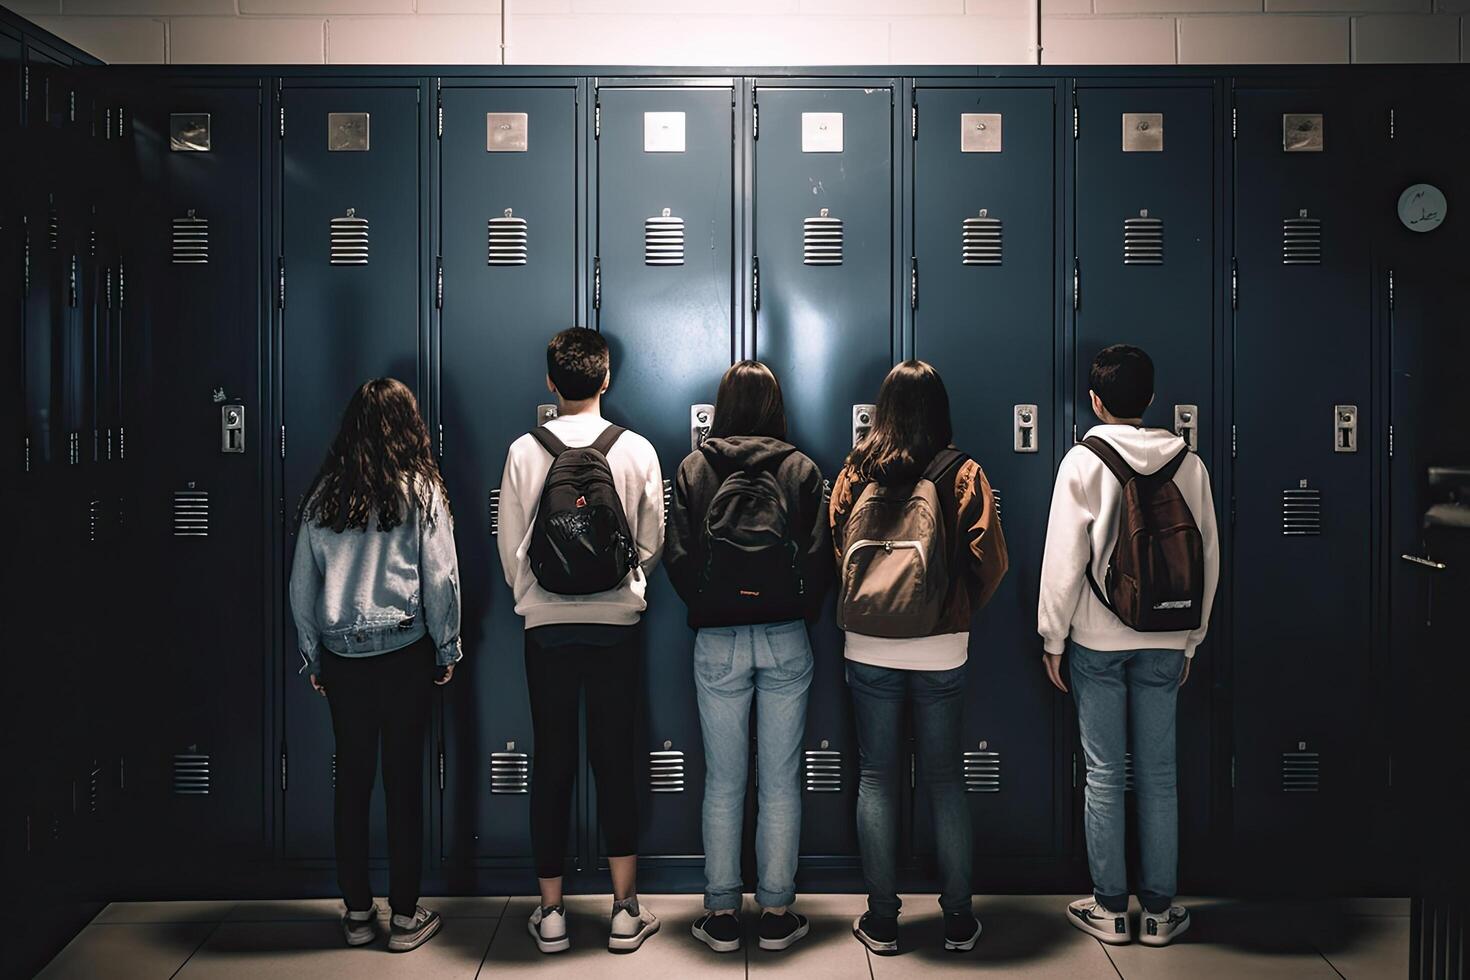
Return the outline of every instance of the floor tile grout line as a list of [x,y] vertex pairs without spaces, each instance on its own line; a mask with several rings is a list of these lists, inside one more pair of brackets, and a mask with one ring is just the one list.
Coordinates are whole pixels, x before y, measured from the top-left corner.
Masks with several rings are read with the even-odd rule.
[[512,897],[506,896],[500,915],[496,917],[495,923],[475,975],[476,980],[478,979],[488,959],[489,953],[508,912]]
[[1095,939],[1094,940],[1104,953],[1110,965],[1121,980],[1126,980],[1121,970],[1113,959],[1106,945],[1099,940]]
[[217,933],[224,923],[224,918],[213,924],[213,926],[205,936],[196,946],[170,976],[169,980],[174,980],[187,965],[202,947]]
[[1327,964],[1342,980],[1347,980],[1346,974],[1337,968],[1320,948],[1313,944],[1312,948]]

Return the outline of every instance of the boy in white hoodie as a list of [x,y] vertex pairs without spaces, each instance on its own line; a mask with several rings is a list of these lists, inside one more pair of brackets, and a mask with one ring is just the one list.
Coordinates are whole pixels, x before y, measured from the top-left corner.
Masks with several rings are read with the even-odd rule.
[[[1051,507],[1041,576],[1038,628],[1044,642],[1043,664],[1052,683],[1064,693],[1063,654],[1068,653],[1087,768],[1085,828],[1094,895],[1070,904],[1068,921],[1104,942],[1123,945],[1132,939],[1125,853],[1125,758],[1131,750],[1141,853],[1139,896],[1143,909],[1139,937],[1145,945],[1164,946],[1189,928],[1189,911],[1173,903],[1177,881],[1177,807],[1175,726],[1177,690],[1188,678],[1191,657],[1205,637],[1218,577],[1218,536],[1208,471],[1196,453],[1184,458],[1173,479],[1200,530],[1204,563],[1200,626],[1190,631],[1139,633],[1123,623],[1100,599],[1087,580],[1104,583],[1119,529],[1122,485],[1096,453],[1080,443],[1069,451],[1059,469]],[[1141,418],[1154,396],[1154,367],[1146,352],[1136,347],[1116,344],[1101,351],[1090,366],[1090,396],[1093,413],[1103,422],[1086,434],[1106,441],[1138,475],[1157,473],[1185,448],[1183,440],[1167,430],[1143,428]]]

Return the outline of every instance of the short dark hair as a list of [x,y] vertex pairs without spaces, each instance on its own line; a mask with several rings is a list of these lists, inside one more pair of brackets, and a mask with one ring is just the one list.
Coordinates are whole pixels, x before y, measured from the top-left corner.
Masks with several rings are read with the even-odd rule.
[[1089,378],[1090,387],[1110,414],[1121,419],[1141,418],[1153,398],[1155,373],[1153,362],[1147,353],[1139,347],[1123,344],[1116,344],[1103,349],[1097,354],[1092,363]]
[[577,401],[589,398],[597,394],[609,369],[610,359],[608,344],[598,331],[582,327],[573,327],[557,333],[547,346],[547,372],[551,382],[564,400]]
[[747,436],[763,436],[785,441],[788,435],[782,394],[778,379],[768,366],[756,360],[742,360],[727,370],[719,384],[710,436],[716,437]]

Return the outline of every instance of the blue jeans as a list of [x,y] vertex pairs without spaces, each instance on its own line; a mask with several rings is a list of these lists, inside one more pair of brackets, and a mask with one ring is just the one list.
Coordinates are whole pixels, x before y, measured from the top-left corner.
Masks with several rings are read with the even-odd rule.
[[757,871],[756,901],[764,908],[780,908],[794,903],[801,820],[800,758],[814,658],[804,620],[782,623],[699,629],[694,646],[694,671],[705,753],[706,775],[702,814],[702,829],[706,858],[705,908],[714,911],[739,909],[742,894],[741,845],[747,777],[751,704],[754,697],[759,765],[756,843]]
[[899,779],[902,768],[902,719],[906,701],[912,703],[919,777],[931,803],[941,884],[940,905],[945,912],[967,911],[971,908],[972,826],[962,780],[962,723],[966,667],[943,671],[915,671],[892,669],[847,661],[846,677],[852,696],[860,755],[860,775],[857,806],[857,828],[869,911],[876,916],[894,917],[902,906],[897,893],[897,859],[899,820]]
[[1070,643],[1070,671],[1086,763],[1085,824],[1089,865],[1096,899],[1111,912],[1126,910],[1129,890],[1125,854],[1125,753],[1131,751],[1140,845],[1139,900],[1150,913],[1166,910],[1177,889],[1178,815],[1176,771],[1176,700],[1185,659],[1182,651],[1161,649],[1100,652]]

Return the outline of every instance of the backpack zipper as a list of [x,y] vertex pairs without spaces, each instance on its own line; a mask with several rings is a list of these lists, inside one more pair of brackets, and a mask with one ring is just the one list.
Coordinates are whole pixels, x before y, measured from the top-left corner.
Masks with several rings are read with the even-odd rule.
[[890,553],[896,548],[913,550],[927,574],[927,562],[922,542],[915,540],[891,540],[861,539],[851,543],[844,553],[843,563],[845,568],[855,551],[861,548],[874,547],[881,547],[885,552]]

